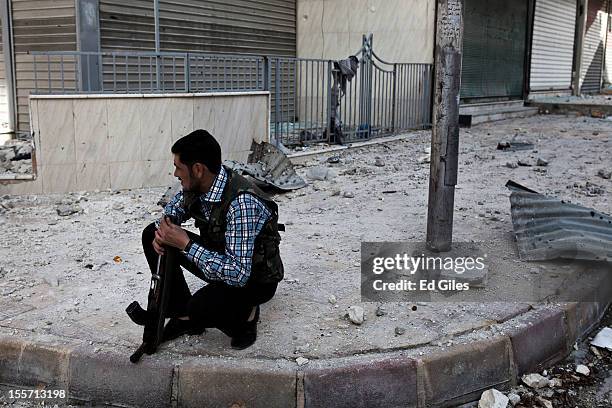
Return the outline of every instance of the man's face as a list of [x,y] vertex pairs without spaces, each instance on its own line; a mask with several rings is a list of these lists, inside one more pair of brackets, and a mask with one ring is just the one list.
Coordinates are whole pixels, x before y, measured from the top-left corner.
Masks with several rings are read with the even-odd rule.
[[198,184],[190,168],[185,164],[180,161],[179,156],[175,154],[174,157],[174,165],[175,167],[174,176],[178,178],[184,191],[195,191]]

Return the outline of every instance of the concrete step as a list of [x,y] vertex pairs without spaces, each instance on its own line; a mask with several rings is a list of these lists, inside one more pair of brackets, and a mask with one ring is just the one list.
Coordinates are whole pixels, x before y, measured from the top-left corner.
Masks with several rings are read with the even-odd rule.
[[460,114],[460,125],[468,127],[483,123],[491,122],[508,119],[523,118],[537,115],[540,109],[533,107],[515,107],[513,108],[507,108],[502,110],[481,112],[472,114]]
[[487,112],[493,112],[504,111],[507,109],[511,109],[524,106],[524,100],[512,100],[514,101],[492,102],[482,103],[466,104],[460,106],[460,114],[470,115],[482,113]]

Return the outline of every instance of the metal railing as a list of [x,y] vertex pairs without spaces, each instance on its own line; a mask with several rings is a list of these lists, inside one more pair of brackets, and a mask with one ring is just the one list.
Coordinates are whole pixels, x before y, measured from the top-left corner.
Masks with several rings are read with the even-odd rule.
[[271,95],[270,130],[272,138],[288,145],[321,142],[347,142],[394,134],[409,130],[429,127],[431,122],[431,90],[433,66],[428,64],[389,63],[378,57],[372,49],[372,35],[363,38],[363,46],[356,55],[358,63],[357,72],[342,93],[340,86],[341,74],[337,63],[333,60],[196,53],[114,52],[32,52],[34,71],[34,94],[103,93],[145,93],[269,91]]
[[96,52],[54,51],[52,52],[31,52],[34,75],[34,93],[40,94],[75,93],[115,93],[216,92],[265,90],[264,57],[253,56],[223,55],[195,53],[143,52]]

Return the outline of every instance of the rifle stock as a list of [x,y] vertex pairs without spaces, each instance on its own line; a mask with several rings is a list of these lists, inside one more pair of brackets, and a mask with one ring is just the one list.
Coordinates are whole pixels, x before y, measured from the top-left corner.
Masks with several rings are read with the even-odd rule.
[[151,278],[148,297],[147,311],[145,312],[135,300],[126,310],[131,319],[136,323],[144,326],[142,343],[139,347],[130,357],[131,363],[137,363],[144,353],[150,355],[156,352],[159,345],[162,341],[167,307],[170,295],[169,290],[172,284],[174,261],[176,250],[170,247],[164,247],[165,251],[164,255],[159,255],[156,271]]

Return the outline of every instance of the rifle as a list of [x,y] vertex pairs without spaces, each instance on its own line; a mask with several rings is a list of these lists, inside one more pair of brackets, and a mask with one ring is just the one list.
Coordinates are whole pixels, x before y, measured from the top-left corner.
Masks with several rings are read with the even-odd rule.
[[173,272],[172,268],[175,264],[176,249],[165,246],[165,254],[158,257],[156,272],[152,274],[150,287],[148,298],[147,311],[144,310],[137,301],[133,302],[125,309],[132,321],[139,325],[144,325],[142,345],[130,356],[131,363],[137,363],[145,352],[148,355],[154,354],[162,340],[164,326],[167,306],[170,294],[168,288],[172,286]]

